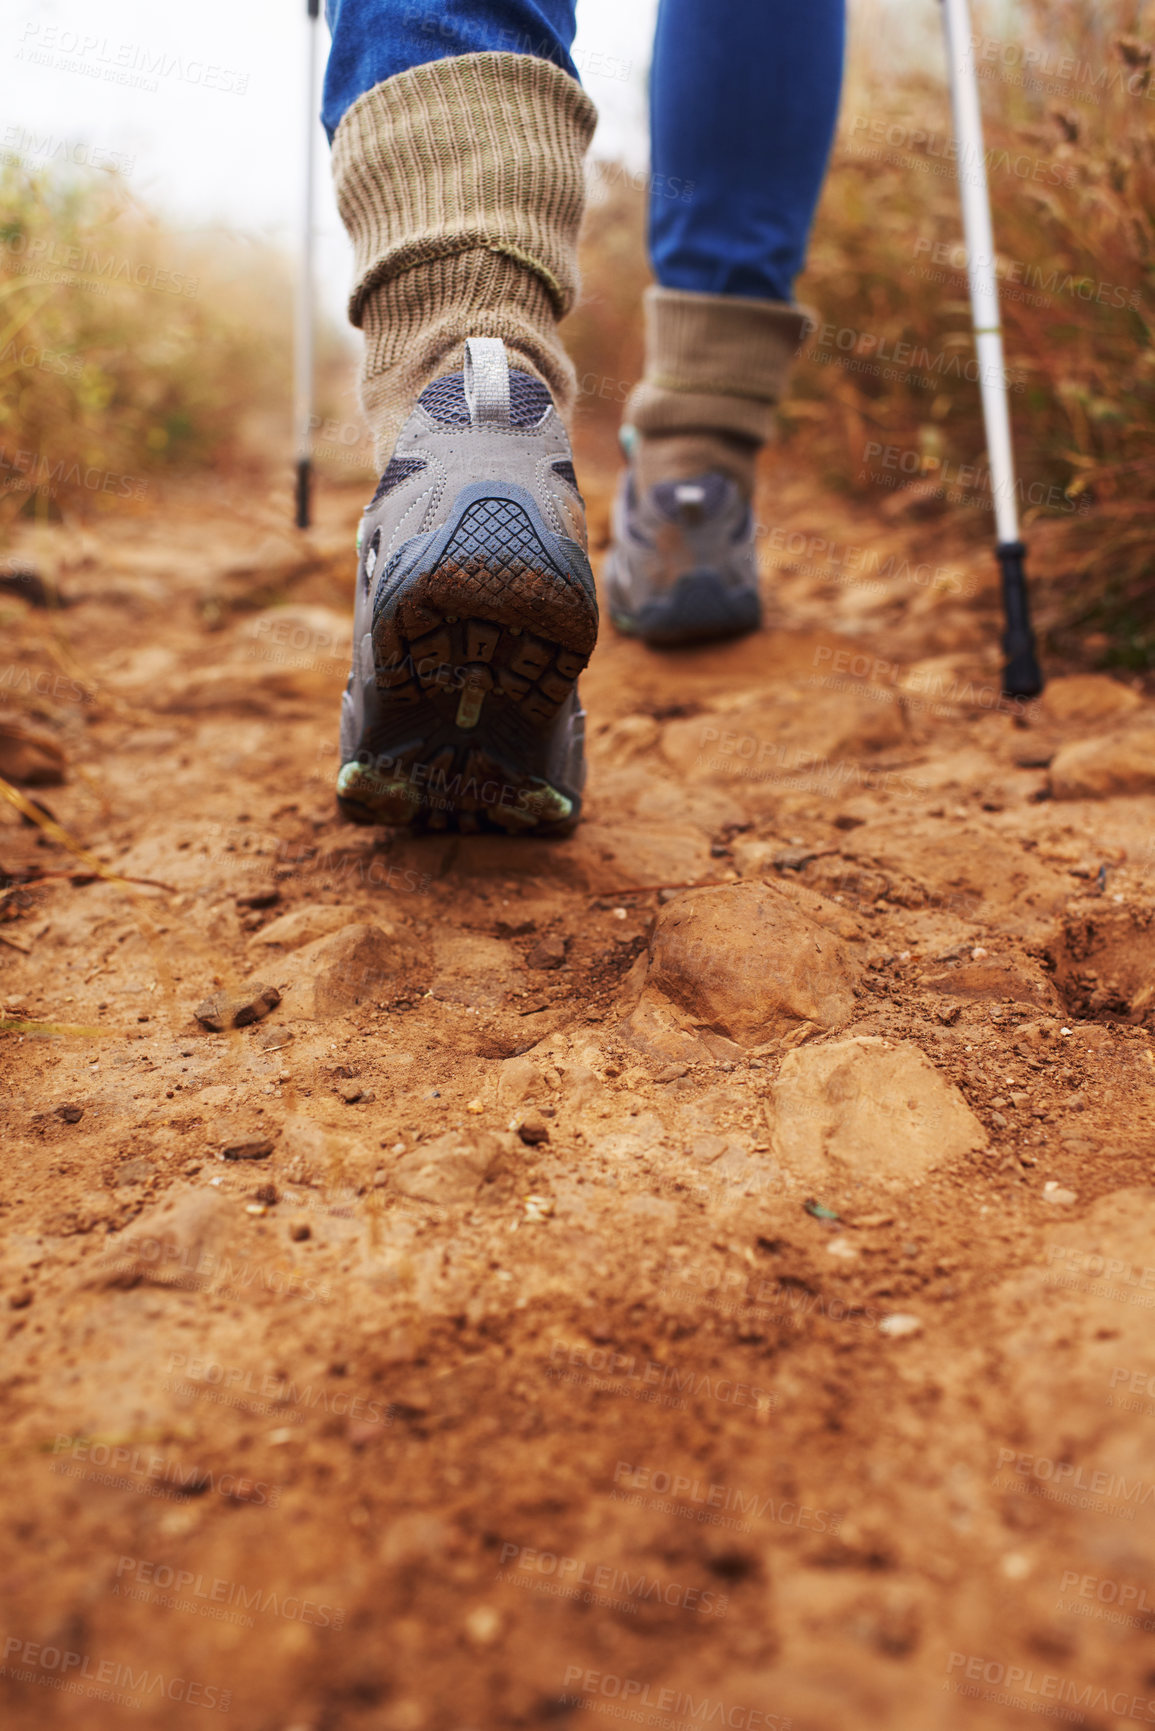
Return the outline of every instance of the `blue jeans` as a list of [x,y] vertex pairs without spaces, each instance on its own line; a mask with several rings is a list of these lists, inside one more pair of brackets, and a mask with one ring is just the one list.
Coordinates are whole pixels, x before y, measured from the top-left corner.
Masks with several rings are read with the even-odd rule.
[[[663,287],[782,301],[791,301],[824,176],[837,114],[844,48],[844,0],[660,0],[651,77],[652,175],[649,208],[649,244],[654,275]],[[522,52],[551,60],[577,79],[570,52],[575,32],[575,0],[325,0],[333,39],[325,77],[322,118],[331,139],[343,114],[361,94],[391,76],[427,61],[482,51]]]

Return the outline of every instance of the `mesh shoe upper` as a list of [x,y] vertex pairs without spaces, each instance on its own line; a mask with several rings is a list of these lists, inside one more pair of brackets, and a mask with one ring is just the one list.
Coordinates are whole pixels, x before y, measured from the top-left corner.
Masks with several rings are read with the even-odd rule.
[[613,541],[606,569],[606,585],[614,624],[656,645],[702,641],[755,629],[760,621],[753,522],[750,507],[734,480],[717,472],[681,481],[663,482],[640,494],[629,471],[623,477],[615,506]]

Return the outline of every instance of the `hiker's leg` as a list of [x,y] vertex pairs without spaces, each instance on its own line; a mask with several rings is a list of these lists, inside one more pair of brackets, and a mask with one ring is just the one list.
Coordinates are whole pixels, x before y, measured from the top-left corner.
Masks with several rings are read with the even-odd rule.
[[330,0],[334,40],[324,96],[339,207],[356,252],[350,317],[366,336],[362,394],[383,473],[360,526],[352,668],[342,704],[339,808],[353,821],[541,835],[562,833],[578,819],[584,775],[584,719],[575,684],[597,638],[597,603],[569,440],[559,415],[572,401],[576,379],[556,332],[577,291],[576,246],[584,195],[583,160],[596,115],[569,61],[573,0],[408,0]]
[[628,405],[627,419],[641,434],[637,458],[639,485],[716,468],[737,476],[747,493],[752,487],[755,453],[771,432],[773,411],[805,323],[792,298],[824,177],[837,114],[844,49],[844,0],[660,0],[651,85],[652,164],[649,235],[656,286],[646,295],[646,375]]
[[466,335],[502,337],[513,364],[543,379],[563,413],[572,405],[576,379],[556,329],[577,293],[576,241],[584,202],[583,158],[595,123],[595,108],[578,83],[568,52],[574,29],[574,0],[482,0],[446,5],[436,0],[328,0],[333,42],[326,74],[323,117],[333,136],[333,164],[339,209],[354,246],[355,267],[349,314],[365,335],[362,399],[382,465],[414,400],[431,378],[460,368]]

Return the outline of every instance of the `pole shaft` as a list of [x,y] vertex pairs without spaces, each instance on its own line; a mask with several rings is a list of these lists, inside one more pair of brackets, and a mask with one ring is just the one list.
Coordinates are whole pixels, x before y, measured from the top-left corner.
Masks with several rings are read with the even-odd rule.
[[319,6],[316,0],[306,0],[307,18],[306,87],[302,224],[296,304],[294,354],[294,424],[296,465],[295,520],[298,528],[307,528],[311,521],[311,460],[314,419],[314,314],[315,280],[314,255],[315,140],[317,121],[314,109],[317,79]]
[[957,150],[958,171],[976,349],[998,542],[1017,543],[1019,536],[1014,463],[995,265],[996,261],[985,162],[981,113],[973,51],[968,0],[942,0]]

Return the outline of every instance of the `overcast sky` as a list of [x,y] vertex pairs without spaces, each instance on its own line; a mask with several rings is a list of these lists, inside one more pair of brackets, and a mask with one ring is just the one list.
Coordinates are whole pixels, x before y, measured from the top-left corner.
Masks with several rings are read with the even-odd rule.
[[[0,25],[0,62],[5,68],[0,147],[36,163],[68,143],[98,162],[120,161],[134,193],[177,225],[191,227],[220,222],[276,243],[295,245],[299,227],[305,118],[305,0],[199,0],[196,6],[164,6],[145,0],[14,0]],[[600,114],[595,154],[644,166],[648,153],[644,93],[656,0],[579,0],[575,57]],[[348,284],[350,257],[336,211],[327,170],[328,146],[315,120],[319,173],[316,214],[325,305],[341,316]],[[322,67],[329,33],[319,24]],[[168,74],[149,75],[161,55]]]

